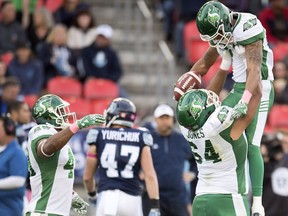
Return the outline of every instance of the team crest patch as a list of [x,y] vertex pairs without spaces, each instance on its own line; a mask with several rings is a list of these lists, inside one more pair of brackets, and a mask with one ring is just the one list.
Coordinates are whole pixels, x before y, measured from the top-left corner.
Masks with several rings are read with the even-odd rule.
[[217,28],[220,21],[219,10],[219,9],[213,6],[213,7],[209,9],[207,18],[208,22],[216,28]]
[[217,116],[217,117],[221,123],[222,124],[225,120],[227,117],[229,111],[228,110],[226,107],[223,107],[219,112]]

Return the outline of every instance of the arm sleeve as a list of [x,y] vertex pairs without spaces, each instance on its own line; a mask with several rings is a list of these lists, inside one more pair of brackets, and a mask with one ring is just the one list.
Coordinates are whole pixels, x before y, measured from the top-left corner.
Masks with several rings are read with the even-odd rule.
[[95,128],[91,129],[90,129],[87,135],[86,140],[87,144],[90,145],[96,144],[99,132],[99,130]]
[[144,132],[143,133],[143,140],[144,144],[151,147],[153,144],[153,138],[151,134],[149,133],[151,132],[146,131]]
[[25,177],[17,176],[11,176],[1,179],[0,180],[0,189],[13,189],[17,188],[22,187],[25,185],[26,179]]
[[234,121],[231,117],[233,109],[229,107],[225,106],[220,106],[222,107],[218,107],[209,118],[203,127],[204,132],[206,137],[212,137],[218,134],[228,128],[233,122]]
[[27,177],[28,169],[28,162],[26,157],[22,149],[17,149],[14,154],[11,158],[9,162],[9,172],[10,176],[18,176],[26,178]]

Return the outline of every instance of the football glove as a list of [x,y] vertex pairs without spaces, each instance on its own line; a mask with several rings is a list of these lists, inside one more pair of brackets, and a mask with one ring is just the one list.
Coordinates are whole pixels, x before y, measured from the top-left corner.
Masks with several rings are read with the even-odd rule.
[[231,116],[232,119],[237,119],[247,114],[248,108],[248,103],[247,103],[242,100],[241,100],[234,106],[232,115]]
[[75,192],[73,192],[72,199],[72,204],[71,206],[76,213],[80,215],[86,215],[87,213],[87,208],[89,205],[88,203],[83,200],[83,198],[82,198]]
[[103,115],[99,114],[91,114],[86,116],[85,116],[79,120],[77,120],[77,124],[79,128],[80,129],[81,129],[93,126],[97,126],[102,125],[105,121],[105,119]]
[[161,214],[160,215],[160,210],[157,208],[152,208],[149,213],[148,216],[160,216]]

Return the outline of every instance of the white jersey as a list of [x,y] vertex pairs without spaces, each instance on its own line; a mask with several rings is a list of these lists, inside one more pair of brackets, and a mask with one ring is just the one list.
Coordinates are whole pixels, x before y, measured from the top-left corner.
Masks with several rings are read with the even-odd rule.
[[[266,30],[265,29],[255,15],[248,13],[238,13],[238,18],[233,28],[233,38],[236,43],[236,47],[230,49],[232,53],[233,80],[236,82],[246,82],[246,74],[247,64],[245,56],[245,50],[244,46],[248,45],[259,40],[262,40],[263,45],[263,54],[262,61],[261,74],[262,80],[274,80],[272,69],[273,67],[273,52],[268,46],[266,34]],[[219,54],[222,55],[223,50],[218,49]]]
[[225,106],[221,106],[216,109],[207,120],[203,126],[203,127],[196,131],[192,131],[180,126],[183,135],[187,140],[189,142],[196,161],[199,172],[198,175],[199,180],[197,184],[196,193],[197,195],[206,194],[246,194],[246,189],[245,166],[247,155],[247,142],[243,134],[237,141],[232,141],[230,137],[230,130],[233,122],[230,118],[232,112],[232,108]]
[[74,168],[75,160],[71,149],[69,145],[65,145],[62,149],[49,158],[42,158],[37,155],[37,142],[43,138],[47,138],[58,132],[52,127],[45,125],[38,125],[29,130],[28,145],[27,147],[28,151],[30,177],[30,181],[32,190],[32,198],[27,209],[27,212],[31,212],[55,214],[59,215],[68,216],[70,211],[71,206],[74,177]]

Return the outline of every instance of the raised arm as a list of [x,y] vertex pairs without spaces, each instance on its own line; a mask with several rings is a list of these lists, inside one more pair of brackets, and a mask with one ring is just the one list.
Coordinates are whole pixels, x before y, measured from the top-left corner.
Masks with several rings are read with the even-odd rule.
[[219,95],[225,83],[227,75],[227,73],[230,67],[232,62],[232,58],[228,50],[225,50],[222,55],[221,53],[222,61],[218,71],[217,72],[209,83],[207,87],[207,89],[212,91]]
[[219,55],[216,48],[212,47],[209,47],[202,57],[193,65],[190,71],[195,71],[201,75],[202,76],[204,76],[208,71],[213,64],[214,64],[217,59]]
[[105,121],[103,115],[97,114],[91,114],[86,116],[72,124],[61,131],[51,136],[47,139],[43,139],[38,142],[37,149],[37,154],[41,157],[51,157],[54,153],[58,151],[66,145],[69,140],[77,131],[82,129],[85,128],[93,126],[98,126],[104,123]]
[[245,90],[247,90],[252,93],[252,94],[258,92],[254,90],[259,87],[259,84],[261,80],[261,75],[262,53],[262,42],[263,41],[259,40],[251,44],[245,46],[245,54],[247,66],[247,72],[246,70],[247,75],[246,82]]
[[230,134],[230,137],[234,140],[238,140],[241,135],[250,123],[255,115],[256,112],[258,108],[259,103],[261,99],[261,91],[262,88],[261,81],[254,91],[254,93],[248,105],[248,114],[236,120],[232,127]]

